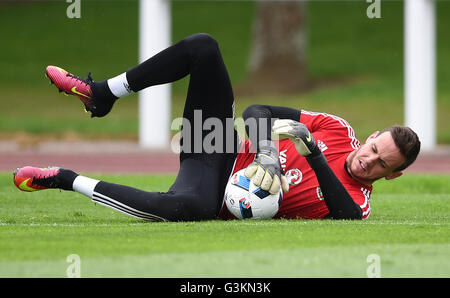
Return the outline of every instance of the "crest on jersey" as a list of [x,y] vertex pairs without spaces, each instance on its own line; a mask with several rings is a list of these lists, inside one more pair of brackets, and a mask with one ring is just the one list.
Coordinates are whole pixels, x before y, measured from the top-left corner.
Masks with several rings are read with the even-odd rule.
[[287,179],[290,185],[296,185],[300,183],[302,179],[302,173],[299,169],[295,168],[293,169],[291,169],[286,172],[285,176]]
[[323,194],[320,187],[317,187],[316,189],[316,193],[319,200],[323,200],[324,199]]

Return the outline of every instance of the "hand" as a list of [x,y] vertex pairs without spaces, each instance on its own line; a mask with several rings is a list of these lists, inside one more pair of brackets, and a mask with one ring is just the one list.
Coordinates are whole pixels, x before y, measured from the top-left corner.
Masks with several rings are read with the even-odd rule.
[[281,187],[284,192],[288,192],[289,188],[288,182],[284,175],[282,175],[278,157],[278,152],[272,141],[261,141],[259,144],[259,149],[253,162],[245,169],[244,174],[247,178],[252,178],[252,182],[257,186],[261,187],[261,189],[268,191],[272,194],[277,194],[280,190]]
[[293,120],[287,119],[279,119],[274,122],[272,129],[272,134],[277,135],[279,139],[283,139],[288,138],[293,142],[299,154],[303,156],[308,156],[315,150],[317,146],[315,140],[305,125],[299,122]]

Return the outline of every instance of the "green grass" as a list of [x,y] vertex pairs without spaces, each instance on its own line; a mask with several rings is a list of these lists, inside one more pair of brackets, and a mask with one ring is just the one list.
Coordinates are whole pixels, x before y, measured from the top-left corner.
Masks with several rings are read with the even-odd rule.
[[[365,277],[368,266],[367,257],[372,254],[380,255],[381,277],[450,277],[450,238],[449,232],[450,192],[449,175],[405,175],[394,182],[380,181],[375,184],[371,203],[372,213],[367,221],[299,220],[246,220],[167,223],[148,223],[127,216],[102,206],[94,205],[88,198],[76,193],[51,190],[33,193],[23,193],[14,188],[10,173],[1,173],[0,178],[1,205],[0,210],[0,277],[65,277],[68,265],[66,259],[71,253],[81,256],[81,277]],[[167,190],[176,177],[172,175],[139,175],[119,176],[94,174],[93,177],[116,183],[121,183],[151,191]]]
[[[79,75],[84,75],[90,70],[95,80],[103,80],[132,67],[137,63],[138,45],[138,2],[134,0],[103,1],[83,0],[81,19],[67,19],[65,12],[68,4],[63,1],[41,1],[34,3],[0,3],[0,26],[6,29],[2,38],[6,41],[0,50],[0,136],[9,137],[16,132],[63,137],[66,133],[77,134],[83,138],[138,138],[137,96],[121,99],[109,117],[101,119],[90,119],[88,114],[83,113],[78,99],[59,95],[43,76],[44,67],[49,64],[60,65]],[[343,117],[350,122],[362,140],[375,130],[403,122],[403,1],[383,1],[381,19],[367,19],[365,12],[368,5],[365,1],[309,1],[308,6],[307,53],[308,75],[311,83],[323,82],[321,87],[309,92],[287,96],[273,95],[250,97],[236,93],[237,113],[241,112],[247,105],[254,103],[268,103],[331,113]],[[212,34],[219,42],[224,59],[236,90],[246,81],[251,39],[252,20],[255,10],[255,1],[172,1],[172,38],[174,42],[194,32],[206,32]],[[447,32],[450,25],[450,1],[437,1],[437,81],[438,142],[449,144],[450,110],[450,55],[450,39]],[[188,79],[173,84],[172,119],[181,116]]]

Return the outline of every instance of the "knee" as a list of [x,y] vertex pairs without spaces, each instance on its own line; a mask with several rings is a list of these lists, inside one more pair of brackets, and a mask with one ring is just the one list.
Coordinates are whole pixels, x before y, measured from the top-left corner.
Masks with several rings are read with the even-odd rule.
[[185,39],[193,46],[205,48],[217,48],[218,44],[216,40],[210,34],[204,33],[198,33],[190,36]]
[[188,37],[185,39],[188,47],[189,53],[194,56],[198,59],[203,59],[211,57],[217,57],[219,54],[219,49],[217,41],[210,35],[206,33],[198,33]]

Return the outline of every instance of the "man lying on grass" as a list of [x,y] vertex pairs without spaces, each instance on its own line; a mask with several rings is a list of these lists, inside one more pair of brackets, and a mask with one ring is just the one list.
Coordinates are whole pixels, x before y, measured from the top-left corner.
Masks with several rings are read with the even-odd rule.
[[[180,41],[142,63],[115,77],[99,82],[93,81],[89,74],[87,79],[79,78],[58,67],[48,66],[45,72],[51,81],[62,91],[80,98],[92,117],[102,117],[108,114],[117,99],[151,86],[173,82],[190,74],[190,81],[184,109],[179,173],[174,183],[167,192],[148,192],[126,186],[100,181],[79,175],[71,170],[55,167],[44,168],[26,167],[17,169],[14,173],[14,181],[19,190],[30,191],[52,188],[79,192],[89,197],[94,201],[134,217],[152,221],[191,221],[233,217],[223,203],[224,190],[230,176],[241,169],[246,169],[245,175],[257,185],[271,193],[284,192],[282,204],[275,218],[302,218],[365,219],[370,215],[370,198],[373,182],[381,178],[392,179],[400,176],[405,168],[414,162],[420,150],[420,142],[416,134],[409,127],[393,126],[369,136],[365,144],[361,146],[352,128],[344,119],[325,113],[316,113],[284,107],[264,105],[251,105],[243,113],[249,140],[240,141],[234,125],[225,125],[234,119],[234,97],[227,70],[222,59],[217,42],[208,34],[195,34]],[[212,126],[224,138],[211,140]],[[200,132],[195,128],[200,116],[202,128]]]

